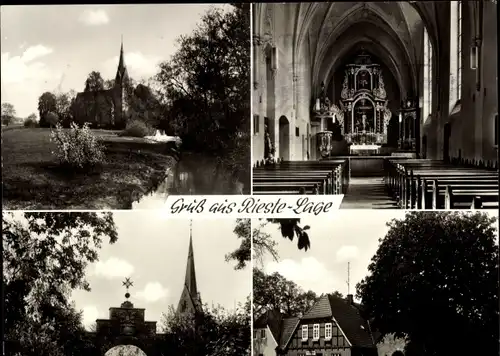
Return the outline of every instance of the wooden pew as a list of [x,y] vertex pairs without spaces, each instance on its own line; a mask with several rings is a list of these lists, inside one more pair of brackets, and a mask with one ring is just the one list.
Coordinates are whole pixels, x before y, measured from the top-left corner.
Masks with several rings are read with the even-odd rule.
[[498,204],[495,192],[498,192],[498,172],[492,170],[454,166],[441,161],[416,159],[400,160],[387,159],[385,164],[386,172],[386,184],[393,195],[399,202],[400,207],[413,209],[444,208],[446,200],[446,186],[449,186],[449,192],[448,206],[470,208],[475,196],[483,207]]
[[471,176],[452,179],[448,178],[434,179],[430,180],[424,179],[418,179],[417,184],[418,193],[416,198],[417,200],[417,209],[442,209],[445,205],[445,194],[446,186],[450,186],[451,189],[474,190],[489,189],[498,190],[498,178],[478,177]]
[[[469,209],[498,208],[499,196],[498,189],[490,190],[486,189],[480,190],[465,190],[457,189],[453,190],[450,186],[446,186],[445,195],[445,209]],[[484,205],[487,203],[493,203],[488,206]]]
[[[271,194],[267,192],[279,192],[279,194],[293,194],[301,188],[305,188],[307,192],[313,192],[318,189],[320,194],[340,194],[347,189],[348,175],[346,179],[347,168],[346,167],[346,159],[338,159],[340,160],[317,161],[284,161],[276,164],[260,167],[253,168],[253,190],[254,194]],[[316,189],[311,189],[311,185],[313,188],[316,184]]]

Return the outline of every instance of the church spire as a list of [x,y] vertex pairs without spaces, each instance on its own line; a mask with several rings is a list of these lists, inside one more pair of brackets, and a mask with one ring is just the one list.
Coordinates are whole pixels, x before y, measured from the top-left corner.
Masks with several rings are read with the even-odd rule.
[[200,305],[199,292],[198,294],[196,279],[194,257],[192,238],[192,221],[190,221],[190,234],[188,254],[184,286],[183,291],[180,298],[178,310],[181,312],[189,311],[195,311]]
[[185,279],[185,285],[188,289],[190,293],[193,297],[196,297],[198,293],[197,288],[195,271],[194,256],[192,238],[192,221],[190,221],[190,237],[188,255],[187,265]]
[[121,44],[119,60],[116,77],[115,78],[115,82],[118,83],[123,84],[124,80],[128,79],[128,75],[124,59],[123,40],[123,36],[122,34],[121,40]]

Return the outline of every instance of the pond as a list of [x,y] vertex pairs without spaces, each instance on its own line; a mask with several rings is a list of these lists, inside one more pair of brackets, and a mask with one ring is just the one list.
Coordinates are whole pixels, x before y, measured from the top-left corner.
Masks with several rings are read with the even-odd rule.
[[217,165],[215,159],[211,157],[204,157],[187,155],[183,155],[181,160],[167,172],[167,176],[154,190],[132,203],[132,209],[156,209],[164,207],[165,201],[169,195],[221,195],[244,194],[244,183],[231,177],[231,174],[223,169],[217,169]]

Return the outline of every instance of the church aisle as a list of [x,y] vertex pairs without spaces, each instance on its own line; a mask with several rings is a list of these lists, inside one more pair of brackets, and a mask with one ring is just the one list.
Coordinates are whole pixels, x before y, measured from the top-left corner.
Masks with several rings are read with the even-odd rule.
[[351,177],[347,192],[341,204],[340,209],[399,209],[395,201],[391,199],[387,192],[383,178],[384,177]]

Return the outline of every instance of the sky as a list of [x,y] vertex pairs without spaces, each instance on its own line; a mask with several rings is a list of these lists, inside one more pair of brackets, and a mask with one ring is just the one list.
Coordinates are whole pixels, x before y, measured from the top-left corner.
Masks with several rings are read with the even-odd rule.
[[[262,267],[266,273],[278,272],[286,278],[293,281],[305,290],[312,290],[317,294],[337,292],[348,295],[348,262],[350,262],[350,288],[349,293],[355,296],[356,292],[355,287],[368,273],[368,267],[379,246],[379,239],[384,238],[388,230],[386,223],[395,218],[399,219],[404,218],[405,212],[401,210],[338,210],[330,217],[301,218],[301,226],[310,225],[311,248],[307,252],[298,249],[296,241],[291,242],[287,239],[283,238],[277,224],[267,224],[263,230],[276,237],[278,242],[277,251],[279,255],[279,262],[275,262],[269,254],[265,256]],[[496,216],[495,212],[489,212],[492,216]]]
[[154,4],[134,5],[73,5],[1,6],[0,31],[1,35],[1,93],[2,103],[7,102],[13,104],[19,117],[26,117],[32,113],[37,113],[37,98],[45,91],[55,92],[82,91],[88,74],[93,70],[100,71],[104,79],[114,79],[117,69],[121,38],[123,36],[125,60],[129,74],[135,80],[147,79],[156,73],[158,63],[169,59],[176,50],[176,39],[181,35],[191,33],[203,15],[212,5],[227,8],[230,5],[182,4]]
[[[104,244],[99,254],[99,261],[88,266],[86,277],[92,289],[89,293],[82,290],[73,291],[72,297],[78,310],[83,310],[84,325],[89,326],[98,318],[108,319],[110,307],[119,307],[125,300],[126,289],[121,284],[129,276],[134,284],[129,291],[131,295],[130,300],[136,308],[145,308],[146,321],[157,321],[159,327],[162,313],[168,312],[170,304],[177,308],[184,284],[189,244],[190,220],[168,219],[163,215],[144,211],[123,211],[114,213],[114,218],[117,228],[118,240],[114,245]],[[225,255],[238,247],[240,241],[233,232],[236,221],[229,219],[200,219],[192,221],[193,249],[198,290],[204,303],[215,306],[220,305],[232,311],[238,303],[244,303],[251,292],[251,267],[239,271],[234,270],[235,263],[225,261]]]

